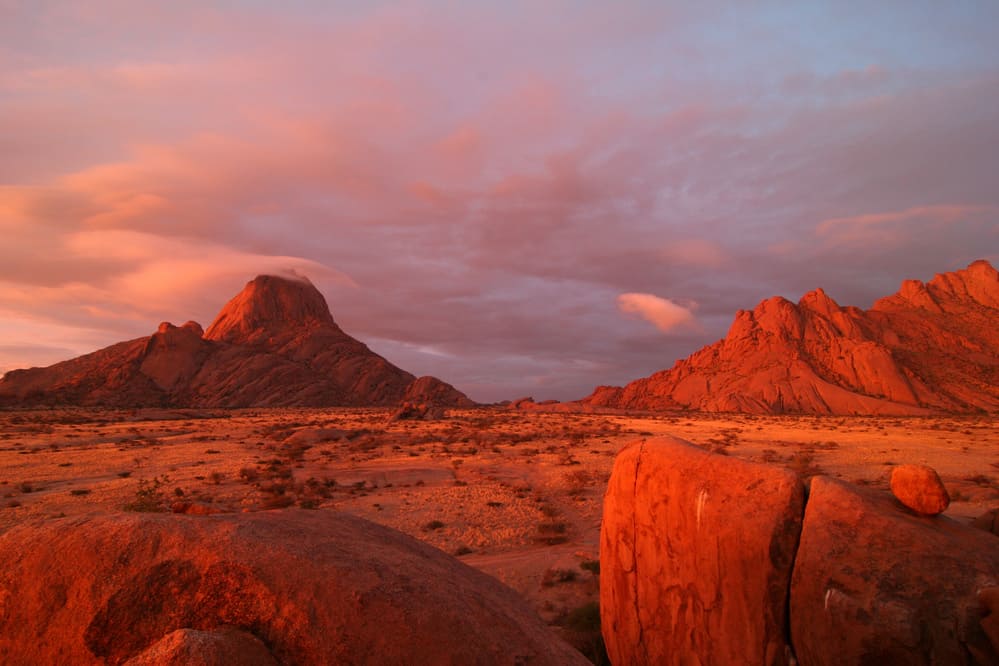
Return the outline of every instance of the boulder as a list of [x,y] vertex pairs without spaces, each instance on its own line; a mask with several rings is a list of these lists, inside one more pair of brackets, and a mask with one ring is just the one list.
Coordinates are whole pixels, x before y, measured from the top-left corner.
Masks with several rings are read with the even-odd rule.
[[535,664],[586,664],[582,656],[556,637],[511,589],[438,550],[391,529],[333,511],[284,511],[192,517],[172,514],[120,514],[65,518],[20,525],[0,535],[0,664],[79,664],[164,663],[203,643],[202,661],[209,665],[217,655],[254,653],[267,663],[255,637],[278,663]]
[[616,664],[787,664],[789,659],[786,630],[787,594],[803,510],[803,487],[797,476],[785,470],[712,454],[674,437],[662,437],[633,443],[617,456],[605,498],[601,538],[600,602],[603,634],[611,661]]
[[890,485],[893,495],[905,506],[920,514],[929,515],[936,515],[942,513],[949,506],[950,498],[948,493],[937,473],[933,468],[924,465],[906,464],[897,466],[892,471]]
[[791,585],[790,608],[791,637],[799,663],[809,666],[852,664],[971,664],[973,654],[985,655],[986,663],[999,663],[999,655],[989,641],[981,623],[984,614],[977,597],[980,590],[999,584],[999,544],[993,536],[943,517],[920,517],[898,507],[889,496],[820,476],[812,479]]
[[445,411],[443,407],[430,403],[419,403],[405,402],[389,416],[388,421],[393,422],[401,420],[439,420],[445,418]]

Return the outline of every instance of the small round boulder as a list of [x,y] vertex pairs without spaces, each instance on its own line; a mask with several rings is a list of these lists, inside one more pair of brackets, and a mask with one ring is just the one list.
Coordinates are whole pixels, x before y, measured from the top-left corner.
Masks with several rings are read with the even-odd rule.
[[920,514],[927,515],[936,515],[941,513],[949,506],[950,498],[948,493],[937,473],[933,468],[923,465],[908,464],[895,467],[892,472],[890,483],[891,491],[898,500],[907,507]]

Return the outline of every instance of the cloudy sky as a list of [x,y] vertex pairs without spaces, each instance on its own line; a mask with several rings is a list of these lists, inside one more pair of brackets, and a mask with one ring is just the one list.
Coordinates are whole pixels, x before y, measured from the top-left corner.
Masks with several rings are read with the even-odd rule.
[[924,279],[999,255],[999,8],[995,1],[679,2],[576,2],[552,0],[479,2],[273,1],[0,0],[0,370],[50,363],[152,332],[160,321],[209,323],[223,303],[257,273],[295,271],[308,275],[325,295],[340,326],[401,367],[448,380],[477,400],[580,398],[599,384],[619,384],[663,368],[724,334],[736,310],[778,293],[794,300],[819,285],[840,303],[867,307],[906,278]]

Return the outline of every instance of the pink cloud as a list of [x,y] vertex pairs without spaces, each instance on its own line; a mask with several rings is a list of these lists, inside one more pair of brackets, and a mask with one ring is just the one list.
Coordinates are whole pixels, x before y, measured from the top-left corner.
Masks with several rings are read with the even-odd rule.
[[[994,220],[999,208],[980,205],[937,205],[914,207],[902,210],[827,219],[819,223],[815,229],[816,235],[837,244],[854,245],[898,243],[918,229],[921,234],[960,223]],[[994,224],[994,229],[999,228],[999,224]]]
[[624,293],[617,296],[617,304],[620,311],[627,314],[635,314],[655,325],[659,330],[667,333],[683,327],[690,327],[697,324],[692,310],[697,305],[686,307],[668,299],[645,293]]

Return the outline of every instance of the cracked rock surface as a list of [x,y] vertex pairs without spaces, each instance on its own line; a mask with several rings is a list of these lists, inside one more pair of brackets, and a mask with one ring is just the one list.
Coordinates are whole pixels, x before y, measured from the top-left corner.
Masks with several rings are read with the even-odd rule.
[[601,605],[602,629],[610,658],[614,664],[798,664],[805,666],[860,664],[999,664],[996,613],[999,605],[999,538],[942,516],[921,515],[899,504],[889,495],[820,476],[812,478],[806,501],[802,484],[790,471],[712,454],[674,437],[636,441],[619,452],[606,494],[601,535]]
[[682,440],[666,437],[640,441],[624,449],[618,456],[605,499],[601,547],[601,610],[603,631],[610,659],[616,664],[707,663],[787,664],[786,611],[788,585],[803,512],[803,486],[793,473],[777,468],[713,455]]

